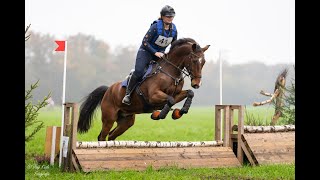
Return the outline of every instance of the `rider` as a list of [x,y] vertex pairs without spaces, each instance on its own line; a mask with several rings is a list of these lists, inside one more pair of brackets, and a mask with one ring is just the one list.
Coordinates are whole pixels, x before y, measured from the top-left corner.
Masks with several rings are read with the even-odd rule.
[[152,23],[150,28],[147,32],[143,39],[142,43],[138,51],[136,58],[135,66],[135,70],[132,75],[129,81],[127,86],[126,93],[122,101],[122,103],[129,105],[131,104],[131,99],[130,95],[135,84],[140,81],[143,75],[145,67],[148,65],[151,60],[156,60],[163,57],[166,47],[177,39],[177,31],[176,27],[172,22],[175,15],[174,9],[171,6],[167,5],[161,9],[160,18]]

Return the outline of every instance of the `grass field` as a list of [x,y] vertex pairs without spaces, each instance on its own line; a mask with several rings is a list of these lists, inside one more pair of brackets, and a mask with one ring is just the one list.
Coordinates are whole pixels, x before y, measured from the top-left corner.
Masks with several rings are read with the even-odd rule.
[[[49,179],[123,179],[294,179],[294,164],[286,165],[275,165],[255,167],[246,166],[239,168],[233,168],[211,169],[206,168],[186,170],[182,170],[173,168],[169,168],[157,171],[151,169],[141,172],[128,171],[124,172],[117,172],[113,171],[107,172],[97,172],[88,174],[78,173],[61,173],[57,167],[51,167],[47,165],[40,165],[35,162],[32,157],[36,155],[40,155],[44,153],[45,135],[47,126],[61,126],[61,108],[56,108],[53,110],[42,110],[37,119],[45,123],[45,128],[42,128],[30,142],[26,143],[26,179],[36,179],[40,178]],[[141,114],[136,116],[135,124],[121,136],[116,139],[119,140],[166,141],[209,141],[214,139],[214,107],[192,107],[189,112],[180,119],[175,121],[171,119],[171,113],[169,113],[166,119],[158,121],[154,121],[150,119],[150,114]],[[257,117],[260,124],[264,124],[271,119],[273,112],[273,108],[262,108],[246,107],[245,123],[248,118]],[[96,141],[101,127],[101,113],[98,109],[91,128],[87,134],[78,134],[78,141]],[[30,134],[30,128],[25,132]],[[280,119],[279,124],[282,124]]]

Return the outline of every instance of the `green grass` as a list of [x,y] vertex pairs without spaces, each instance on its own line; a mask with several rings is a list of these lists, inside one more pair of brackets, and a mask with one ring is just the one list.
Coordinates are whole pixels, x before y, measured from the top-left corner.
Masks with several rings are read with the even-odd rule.
[[[101,172],[96,172],[87,174],[83,173],[64,173],[60,172],[59,168],[46,165],[41,166],[34,161],[32,157],[35,155],[40,155],[44,154],[44,149],[46,130],[46,126],[61,126],[61,108],[56,108],[53,110],[42,110],[37,118],[45,123],[45,128],[41,129],[31,141],[26,144],[26,179],[294,179],[295,164],[283,165],[273,165],[254,167],[246,166],[239,168],[224,168],[214,169],[206,168],[185,170],[173,168],[167,168],[157,171],[150,168],[145,171],[140,172],[130,171],[119,172],[115,171]],[[150,114],[141,114],[136,116],[135,124],[121,136],[116,139],[119,140],[163,141],[209,141],[214,139],[214,107],[192,107],[187,114],[178,120],[172,120],[170,111],[166,119],[158,121],[151,120]],[[92,126],[86,134],[78,134],[77,141],[96,141],[101,128],[101,113],[98,109]],[[272,117],[273,112],[273,108],[264,108],[247,107],[246,110],[255,116],[266,117]],[[237,117],[237,113],[235,113],[235,120]],[[27,132],[31,131],[28,128]],[[245,116],[245,122],[247,121]]]
[[94,180],[99,179],[133,179],[131,180],[140,179],[160,180],[175,179],[184,179],[188,180],[201,179],[247,179],[257,180],[278,179],[294,179],[295,168],[294,164],[280,165],[266,165],[255,167],[248,166],[244,166],[240,168],[217,168],[213,169],[209,168],[180,169],[174,168],[165,168],[158,170],[153,170],[151,167],[144,171],[111,171],[84,173],[62,173],[58,167],[50,167],[46,165],[41,166],[36,164],[29,163],[26,167],[26,174],[25,179],[29,180],[38,179],[83,179],[87,180],[90,179]]

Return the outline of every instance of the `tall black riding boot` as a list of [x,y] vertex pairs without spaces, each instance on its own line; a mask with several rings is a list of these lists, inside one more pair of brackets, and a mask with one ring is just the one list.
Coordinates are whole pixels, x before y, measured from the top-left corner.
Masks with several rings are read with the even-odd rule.
[[137,78],[138,79],[135,75],[136,74],[132,74],[129,80],[128,85],[126,89],[126,93],[122,101],[122,103],[127,104],[125,105],[130,105],[131,103],[131,98],[130,96],[132,92],[133,88],[137,82]]

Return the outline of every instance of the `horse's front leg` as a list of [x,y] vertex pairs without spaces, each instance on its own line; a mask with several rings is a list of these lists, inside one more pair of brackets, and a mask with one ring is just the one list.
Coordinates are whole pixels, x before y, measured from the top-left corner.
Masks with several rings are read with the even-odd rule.
[[183,90],[178,94],[174,97],[175,104],[176,103],[178,103],[186,98],[188,93],[188,90]]
[[165,93],[161,91],[157,91],[157,92],[153,94],[149,100],[150,103],[153,104],[160,104],[166,102],[165,106],[164,107],[160,112],[158,111],[154,111],[151,116],[152,119],[154,120],[165,119],[166,115],[167,115],[171,108],[175,103],[175,101],[173,97],[168,95]]
[[194,96],[194,92],[191,90],[185,90],[183,91],[179,94],[176,96],[175,101],[177,103],[179,102],[187,97],[187,98],[181,110],[177,109],[174,110],[172,114],[172,118],[175,119],[179,119],[183,114],[187,114],[192,102],[192,100]]

